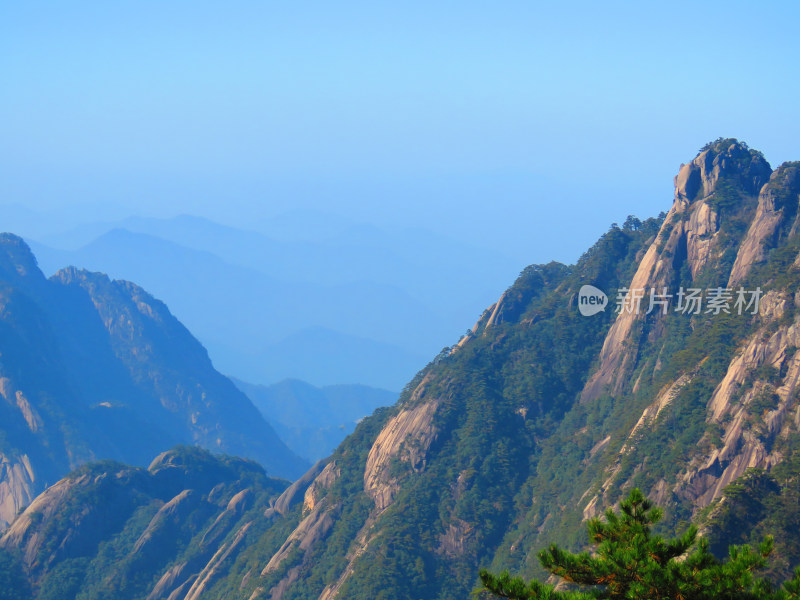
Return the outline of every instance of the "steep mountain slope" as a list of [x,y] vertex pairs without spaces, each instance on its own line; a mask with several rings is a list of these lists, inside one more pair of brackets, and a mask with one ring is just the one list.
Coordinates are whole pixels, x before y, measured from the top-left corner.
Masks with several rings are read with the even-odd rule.
[[[468,597],[481,565],[537,575],[535,552],[553,541],[575,548],[585,545],[583,520],[616,502],[631,486],[639,486],[668,509],[663,526],[672,529],[693,520],[702,524],[715,549],[771,531],[786,534],[771,568],[777,577],[800,561],[796,538],[800,430],[798,310],[800,303],[800,164],[787,162],[773,172],[761,154],[730,138],[711,143],[678,172],[674,204],[667,215],[612,228],[573,266],[554,264],[529,266],[458,344],[444,351],[407,385],[395,407],[376,410],[326,459],[297,481],[251,528],[238,530],[249,542],[236,547],[221,578],[207,588],[202,598],[285,599],[444,599]],[[585,284],[606,292],[611,306],[589,317],[578,312]],[[698,311],[687,309],[690,290],[699,289],[703,304]],[[743,299],[751,300],[757,288],[763,293],[758,305],[736,305],[740,285]],[[12,552],[25,548],[6,535],[2,546]],[[634,290],[642,290],[642,310],[633,310]],[[714,303],[731,286],[730,303]],[[618,297],[625,302],[618,315],[612,308]]]
[[[288,588],[281,598],[355,598],[394,597],[457,598],[468,594],[478,564],[536,572],[535,550],[554,540],[583,544],[581,520],[618,500],[624,489],[638,484],[669,508],[668,528],[695,517],[748,467],[770,467],[780,462],[798,426],[793,363],[782,364],[795,351],[793,306],[798,276],[791,266],[798,255],[794,224],[798,195],[789,163],[773,173],[761,155],[732,140],[721,140],[704,149],[676,178],[676,201],[662,224],[631,220],[626,229],[612,229],[573,269],[556,265],[529,268],[482,318],[456,351],[441,356],[409,386],[395,409],[384,414],[377,437],[358,430],[331,458],[340,479],[316,500],[333,519],[331,540],[343,529],[358,532],[338,556],[328,546],[313,548],[270,569],[266,589],[279,590],[295,568],[306,587]],[[609,309],[589,318],[576,312],[578,288],[587,283],[606,291],[612,300],[623,289],[655,289],[677,295],[681,287],[708,289],[728,285],[735,264],[753,264],[741,284],[765,291],[759,314],[685,314],[671,310],[614,315]],[[775,251],[753,254],[752,235],[768,238]],[[339,516],[337,510],[360,502],[360,516]],[[320,569],[335,569],[336,578],[322,578]],[[765,235],[764,218],[777,223]],[[727,382],[737,377],[736,396]],[[774,198],[782,198],[777,218]]]
[[361,385],[338,385],[319,388],[302,381],[289,379],[270,386],[255,385],[235,380],[236,385],[245,392],[287,445],[297,454],[313,462],[328,457],[347,435],[353,431],[357,422],[373,413],[376,408],[393,404],[397,399],[397,394],[384,390]]
[[[555,264],[529,268],[476,327],[474,336],[456,352],[443,354],[407,388],[399,404],[366,418],[327,461],[318,465],[294,486],[280,518],[267,508],[261,528],[262,536],[239,548],[226,580],[208,590],[207,598],[222,597],[235,580],[243,598],[275,597],[300,598],[332,597],[336,593],[345,598],[465,597],[474,581],[462,575],[473,571],[477,560],[487,561],[510,523],[515,493],[525,481],[534,423],[544,430],[564,413],[563,402],[579,393],[583,380],[579,372],[588,370],[610,323],[610,314],[591,321],[578,316],[562,294],[586,278],[610,286],[628,277],[636,258],[659,225],[651,220],[638,229],[612,230],[574,269]],[[508,360],[509,365],[526,366],[537,357],[547,363],[521,377],[513,377],[505,390],[497,388],[494,370]],[[547,358],[558,338],[579,336],[586,346],[557,365]],[[471,371],[485,357],[498,350],[495,328],[505,330],[506,347],[495,356],[496,364]],[[541,401],[520,402],[519,393],[539,392]],[[532,326],[509,337],[518,319],[523,318]],[[23,549],[8,535],[3,544],[8,549]],[[275,547],[276,527],[283,531],[281,542]],[[535,348],[532,354],[520,349],[527,343]],[[477,391],[491,395],[485,399],[474,397]],[[482,379],[491,378],[491,389]]]
[[[160,454],[147,469],[128,467],[111,461],[82,467],[44,492],[0,539],[0,552],[9,547],[20,548],[17,570],[25,572],[39,598],[80,598],[175,597],[196,598],[221,575],[232,552],[246,540],[244,534],[263,513],[263,506],[272,504],[287,485],[285,481],[269,479],[255,463],[228,457],[216,457],[195,447],[183,447]],[[153,573],[165,575],[153,579]]]
[[272,472],[288,476],[300,475],[305,463],[286,448],[252,404],[229,380],[214,370],[205,350],[160,302],[130,282],[110,280],[104,275],[69,268],[46,280],[36,265],[36,260],[22,240],[9,234],[0,235],[0,406],[0,528],[46,486],[54,483],[72,468],[96,458],[111,458],[135,464],[145,464],[154,454],[177,443],[190,443],[257,459]]

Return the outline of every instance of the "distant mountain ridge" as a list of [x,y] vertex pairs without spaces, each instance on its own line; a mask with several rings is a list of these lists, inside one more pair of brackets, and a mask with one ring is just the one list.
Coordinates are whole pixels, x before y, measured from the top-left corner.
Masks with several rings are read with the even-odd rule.
[[[460,325],[491,299],[494,290],[517,270],[512,261],[495,252],[475,248],[420,229],[387,230],[346,224],[318,239],[280,240],[252,231],[228,227],[197,217],[185,215],[169,219],[135,218],[92,224],[30,243],[48,272],[73,264],[136,281],[164,300],[203,342],[220,370],[247,381],[270,383],[286,378],[299,378],[317,385],[356,383],[397,390],[437,351],[462,330]],[[304,349],[298,350],[297,339],[303,339]],[[194,301],[199,295],[206,299],[202,304]]]
[[189,443],[257,459],[272,473],[290,478],[299,475],[308,465],[285,446],[245,395],[213,368],[204,348],[169,311],[166,306],[132,283],[112,280],[104,275],[68,267],[46,280],[25,242],[12,234],[1,234],[0,243],[0,433],[0,526],[6,523],[39,492],[76,466],[98,458],[111,458],[141,465],[155,454],[178,443]]
[[[585,521],[615,504],[635,486],[666,509],[661,526],[675,533],[696,522],[717,554],[725,554],[729,543],[750,543],[767,533],[775,535],[775,550],[769,561],[770,576],[781,581],[800,560],[800,352],[800,162],[785,163],[773,170],[761,153],[734,139],[718,139],[702,148],[677,174],[673,204],[668,213],[611,227],[574,265],[552,263],[529,266],[456,344],[444,349],[406,385],[397,403],[365,417],[337,449],[250,518],[237,522],[216,545],[215,557],[188,568],[183,557],[173,553],[146,573],[150,586],[120,590],[120,599],[192,600],[197,573],[211,573],[202,600],[373,600],[377,598],[438,600],[470,597],[480,567],[506,568],[527,577],[541,574],[536,552],[554,542],[574,550],[587,547]],[[38,567],[49,556],[6,534],[0,544],[35,586],[38,577],[67,583],[71,576],[58,571],[64,560]],[[27,539],[45,539],[44,547],[57,547],[68,540],[55,529],[58,521],[28,509],[17,520]],[[744,293],[762,292],[757,311],[717,310],[705,303],[730,288],[733,298],[741,286]],[[671,299],[672,306],[615,311],[616,299],[631,301],[633,289]],[[587,317],[578,310],[582,288],[589,284],[608,295],[608,309]],[[147,529],[145,515],[128,537],[113,533],[105,538],[125,560],[132,558],[134,533]],[[690,288],[703,292],[704,304],[697,312],[676,305]],[[52,501],[52,515],[72,514],[77,492]],[[90,555],[95,580],[112,580],[115,572]],[[86,567],[74,576],[87,577]]]
[[251,384],[233,379],[234,383],[247,395],[270,423],[284,442],[297,454],[313,462],[328,457],[345,437],[352,432],[359,421],[373,413],[377,408],[392,405],[397,399],[397,393],[361,385],[335,385],[320,388],[299,380],[285,380],[269,386]]

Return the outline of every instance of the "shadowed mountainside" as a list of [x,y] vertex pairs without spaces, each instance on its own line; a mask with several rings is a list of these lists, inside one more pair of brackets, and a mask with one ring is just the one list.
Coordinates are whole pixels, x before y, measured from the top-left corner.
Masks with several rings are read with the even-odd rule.
[[112,280],[102,274],[67,268],[46,280],[25,242],[10,234],[0,237],[0,396],[0,524],[7,523],[45,487],[54,483],[68,471],[90,460],[109,458],[144,465],[155,454],[178,443],[190,443],[259,460],[271,473],[294,478],[308,465],[287,449],[250,401],[232,382],[214,369],[204,348],[163,304],[132,283]]

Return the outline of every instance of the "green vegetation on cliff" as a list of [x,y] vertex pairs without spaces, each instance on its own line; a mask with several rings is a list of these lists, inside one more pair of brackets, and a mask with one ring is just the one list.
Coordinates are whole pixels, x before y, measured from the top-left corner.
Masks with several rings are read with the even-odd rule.
[[646,499],[639,489],[634,488],[620,504],[619,513],[610,508],[603,519],[594,518],[587,523],[588,534],[595,552],[570,553],[554,544],[538,554],[542,567],[570,587],[582,586],[580,591],[557,591],[554,586],[510,576],[507,570],[497,576],[484,569],[479,573],[483,587],[493,595],[514,600],[587,600],[603,598],[629,600],[793,600],[800,598],[800,567],[795,571],[794,578],[775,591],[766,579],[757,577],[756,573],[764,568],[773,548],[773,538],[766,537],[755,552],[750,546],[731,546],[727,560],[719,560],[710,552],[707,538],[698,538],[698,529],[692,525],[679,537],[667,540],[652,533],[652,526],[661,519],[662,512]]

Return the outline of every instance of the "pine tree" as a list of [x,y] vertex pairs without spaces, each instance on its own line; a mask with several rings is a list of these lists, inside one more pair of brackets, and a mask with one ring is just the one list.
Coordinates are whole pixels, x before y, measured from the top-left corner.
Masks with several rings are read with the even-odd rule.
[[589,539],[595,547],[594,552],[570,553],[553,544],[537,555],[543,567],[567,583],[583,586],[582,591],[556,591],[554,587],[534,580],[527,583],[519,577],[511,577],[507,571],[497,576],[483,569],[480,573],[483,590],[477,591],[515,600],[585,600],[602,598],[636,600],[800,600],[800,567],[796,570],[794,578],[776,592],[768,582],[754,574],[765,566],[774,542],[768,536],[755,551],[749,546],[731,546],[728,560],[720,561],[709,551],[707,539],[698,538],[697,528],[691,525],[681,537],[668,540],[652,533],[652,526],[660,520],[663,513],[636,488],[621,503],[619,513],[610,508],[605,514],[605,520],[595,518],[588,522]]

